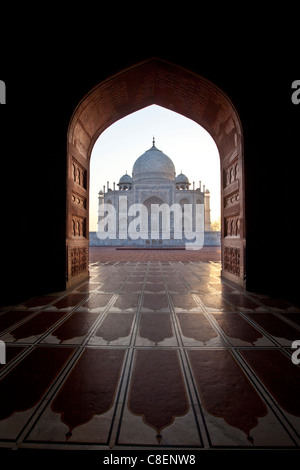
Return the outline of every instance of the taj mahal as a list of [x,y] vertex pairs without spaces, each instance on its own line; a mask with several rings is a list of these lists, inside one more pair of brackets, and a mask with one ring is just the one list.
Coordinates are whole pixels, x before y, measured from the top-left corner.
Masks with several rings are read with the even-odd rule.
[[[201,218],[203,238],[202,245],[220,245],[220,232],[211,232],[210,205],[210,191],[199,181],[196,187],[182,171],[177,175],[172,159],[156,147],[154,137],[152,147],[135,160],[132,170],[132,176],[126,173],[111,188],[109,182],[98,192],[98,232],[90,232],[90,246],[129,246],[145,248],[167,248],[186,246],[187,238],[187,224],[187,209],[189,209],[191,220],[190,230],[195,231],[196,215],[201,207]],[[99,229],[103,221],[105,212],[104,208],[112,208],[115,216],[114,229],[114,237],[106,236],[105,231],[100,237]],[[127,236],[130,231],[130,222],[134,213],[130,211],[129,207],[137,207],[140,214],[142,208],[145,212],[144,223],[141,223],[141,218],[135,218],[135,226],[139,223],[138,236]],[[158,208],[162,213],[162,208],[171,208],[170,221],[166,229],[162,220],[162,214],[157,212],[156,226],[154,230],[155,221],[153,217],[153,208]],[[176,218],[174,208],[179,210],[180,215]],[[179,229],[176,224],[177,219],[180,223]]]

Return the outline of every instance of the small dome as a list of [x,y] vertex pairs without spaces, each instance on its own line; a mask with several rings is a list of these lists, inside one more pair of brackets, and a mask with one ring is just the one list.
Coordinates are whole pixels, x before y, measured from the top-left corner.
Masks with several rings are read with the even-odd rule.
[[188,179],[187,176],[182,173],[181,173],[176,177],[175,182],[179,184],[190,184]]
[[133,183],[131,182],[133,181],[131,177],[127,173],[121,177],[119,181],[119,184]]
[[171,159],[160,150],[156,148],[153,141],[153,146],[142,155],[138,158],[134,164],[132,173],[134,181],[147,180],[175,180],[175,168],[173,163]]

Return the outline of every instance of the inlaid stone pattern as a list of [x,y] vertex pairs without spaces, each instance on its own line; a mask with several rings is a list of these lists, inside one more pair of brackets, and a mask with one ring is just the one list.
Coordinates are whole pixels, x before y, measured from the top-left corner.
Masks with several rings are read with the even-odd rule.
[[71,272],[72,276],[73,276],[87,270],[88,262],[88,248],[84,247],[83,247],[69,249],[71,261]]
[[231,273],[240,275],[240,251],[238,248],[226,247],[224,249],[224,269]]
[[0,447],[15,448],[16,443],[25,448],[64,449],[68,448],[110,450],[147,448],[165,450],[250,449],[297,449],[300,445],[300,419],[299,400],[300,366],[292,362],[292,341],[300,336],[300,308],[280,300],[239,290],[220,278],[220,261],[196,260],[188,252],[177,261],[174,253],[134,252],[119,254],[114,251],[102,261],[90,262],[90,278],[69,291],[42,296],[2,310],[0,314],[0,338],[6,345],[6,363],[0,366]]

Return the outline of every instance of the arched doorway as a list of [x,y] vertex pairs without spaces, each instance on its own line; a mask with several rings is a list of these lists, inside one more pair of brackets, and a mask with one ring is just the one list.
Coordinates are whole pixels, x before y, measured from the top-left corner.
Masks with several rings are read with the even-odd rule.
[[[74,112],[69,125],[67,145],[67,173],[66,274],[67,288],[88,277],[88,239],[89,229],[88,225],[89,203],[89,164],[93,145],[102,132],[113,123],[129,114],[152,104],[156,104],[176,112],[195,121],[209,132],[216,143],[220,156],[221,186],[221,214],[222,226],[221,237],[222,259],[222,277],[244,287],[246,278],[245,257],[246,238],[245,223],[245,205],[243,141],[242,130],[238,114],[230,100],[221,90],[208,80],[187,70],[159,59],[153,58],[122,71],[101,83],[89,92],[78,105]],[[74,226],[82,229],[74,231]]]
[[161,216],[158,223],[158,237],[153,238],[152,240],[151,225],[151,205],[154,204],[163,205],[165,202],[162,198],[155,196],[151,196],[149,197],[143,201],[143,203],[147,209],[148,213],[148,239],[145,243],[153,246],[162,242],[162,240],[158,240],[162,238],[162,223]]

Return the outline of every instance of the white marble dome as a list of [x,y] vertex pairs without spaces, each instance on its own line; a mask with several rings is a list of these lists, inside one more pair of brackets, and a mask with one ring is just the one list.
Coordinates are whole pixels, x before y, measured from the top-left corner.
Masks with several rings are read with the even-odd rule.
[[121,177],[119,181],[119,184],[132,183],[132,178],[127,173]]
[[175,167],[171,159],[160,150],[155,147],[153,142],[153,146],[137,159],[133,167],[132,174],[134,182],[138,182],[144,180],[166,180],[170,181],[175,179]]
[[175,181],[176,183],[189,184],[189,180],[185,174],[181,173],[176,177]]

